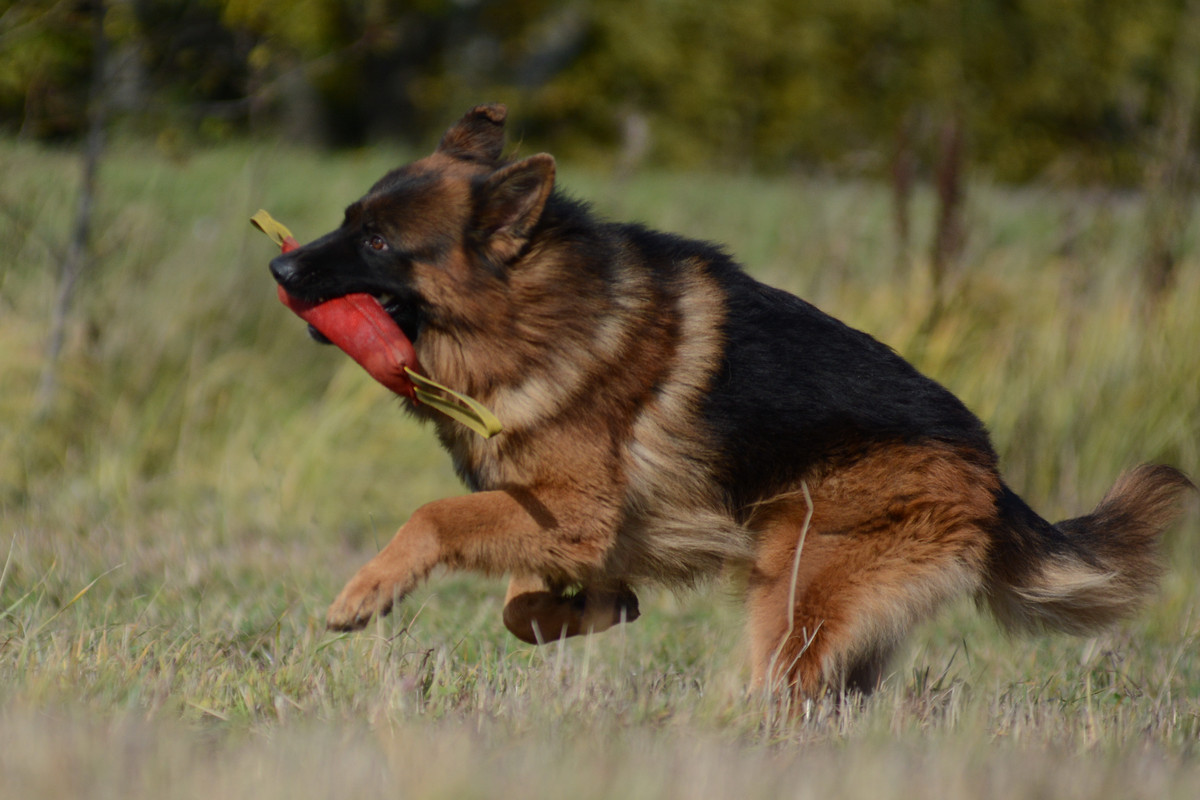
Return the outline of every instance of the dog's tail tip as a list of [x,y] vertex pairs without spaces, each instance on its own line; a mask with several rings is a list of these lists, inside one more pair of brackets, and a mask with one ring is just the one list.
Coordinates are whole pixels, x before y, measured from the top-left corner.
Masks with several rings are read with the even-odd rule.
[[1186,493],[1198,491],[1196,485],[1180,470],[1161,464],[1144,464],[1122,475],[1091,514],[1044,526],[1049,536],[1024,528],[1020,569],[995,570],[983,594],[998,620],[1008,629],[1051,630],[1077,634],[1093,633],[1133,613],[1154,592],[1163,569],[1159,549],[1159,537],[1180,513]]
[[1155,538],[1174,521],[1182,509],[1183,500],[1188,493],[1197,494],[1197,485],[1181,470],[1162,464],[1144,464],[1121,475],[1091,516],[1112,517],[1136,528],[1141,535]]

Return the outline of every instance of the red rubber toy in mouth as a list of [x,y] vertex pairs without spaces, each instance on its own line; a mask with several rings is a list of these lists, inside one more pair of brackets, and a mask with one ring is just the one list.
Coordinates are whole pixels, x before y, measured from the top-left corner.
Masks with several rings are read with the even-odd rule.
[[291,295],[281,286],[276,286],[280,301],[358,363],[377,381],[394,392],[416,400],[415,386],[404,369],[420,370],[413,345],[374,296],[363,293],[350,294],[320,303],[305,302]]
[[[416,388],[405,369],[420,371],[415,351],[411,342],[374,296],[364,293],[349,294],[319,303],[308,302],[290,295],[282,285],[277,285],[277,295],[282,303],[360,365],[377,381],[395,393],[416,400]],[[250,219],[252,223],[279,244],[283,254],[297,249],[300,245],[287,229],[263,210]]]
[[[353,293],[318,303],[304,301],[289,294],[281,285],[277,285],[277,294],[281,302],[359,364],[377,381],[395,393],[424,404],[464,425],[485,438],[489,438],[502,431],[502,425],[492,412],[480,403],[422,375],[412,343],[375,297],[366,293]],[[287,228],[272,218],[267,212],[261,210],[251,218],[251,223],[277,243],[284,254],[301,246]]]

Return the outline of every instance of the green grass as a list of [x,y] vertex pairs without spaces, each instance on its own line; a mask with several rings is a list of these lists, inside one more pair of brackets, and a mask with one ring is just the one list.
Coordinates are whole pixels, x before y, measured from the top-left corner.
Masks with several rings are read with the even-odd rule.
[[[320,619],[339,587],[420,503],[462,491],[431,434],[402,415],[386,392],[334,349],[310,346],[300,324],[277,302],[265,266],[273,248],[246,220],[263,206],[305,238],[321,233],[399,154],[322,155],[244,145],[171,161],[143,148],[120,148],[104,163],[97,217],[97,267],[82,280],[71,318],[56,404],[40,417],[34,405],[62,248],[70,230],[78,168],[74,155],[0,142],[0,525],[0,795],[19,797],[525,797],[1193,797],[1200,780],[1200,532],[1194,511],[1166,539],[1171,566],[1158,599],[1133,622],[1095,639],[1008,639],[965,602],[917,631],[878,695],[860,708],[817,703],[791,724],[746,692],[738,600],[722,582],[693,594],[645,593],[642,620],[596,638],[536,649],[512,640],[500,625],[502,582],[439,573],[396,614],[354,637],[326,634]],[[723,241],[756,273],[885,340],[960,395],[991,426],[1010,483],[1048,517],[1090,509],[1123,468],[1158,459],[1200,475],[1200,226],[1193,220],[1178,286],[1152,315],[1143,311],[1136,268],[1143,239],[1141,205],[1128,196],[972,188],[967,259],[948,309],[933,326],[923,260],[898,268],[885,189],[876,185],[784,178],[649,174],[618,183],[561,166],[561,183],[608,215]],[[931,198],[918,196],[917,219],[931,219]]]

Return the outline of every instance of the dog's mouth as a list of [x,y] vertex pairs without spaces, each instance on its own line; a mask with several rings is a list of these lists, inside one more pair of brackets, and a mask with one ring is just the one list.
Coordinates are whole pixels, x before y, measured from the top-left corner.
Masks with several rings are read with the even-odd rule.
[[333,345],[332,341],[322,333],[312,324],[308,322],[307,327],[307,332],[311,339],[320,344],[327,345]]
[[404,334],[411,342],[415,343],[420,333],[421,325],[421,316],[418,304],[414,298],[401,296],[391,293],[380,293],[374,295],[388,315],[393,319]]
[[[374,297],[389,317],[393,320],[410,342],[416,343],[421,327],[420,313],[414,300],[409,300],[390,292],[363,292]],[[326,345],[334,343],[310,322],[307,327],[308,335],[316,342]],[[309,302],[320,304],[335,298],[337,296],[320,296]]]

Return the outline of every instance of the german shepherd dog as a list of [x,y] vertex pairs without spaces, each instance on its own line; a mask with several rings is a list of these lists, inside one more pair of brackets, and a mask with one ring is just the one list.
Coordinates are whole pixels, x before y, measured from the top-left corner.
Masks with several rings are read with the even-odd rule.
[[797,297],[753,280],[718,246],[627,224],[599,221],[586,207],[555,190],[555,160],[548,154],[504,160],[504,106],[475,107],[445,133],[434,154],[389,172],[347,210],[340,228],[271,262],[272,275],[289,293],[312,302],[359,292],[374,294],[412,343],[428,376],[489,406],[505,427],[489,440],[406,399],[412,413],[432,424],[471,493],[423,505],[349,582],[327,611],[330,629],[353,630],[391,609],[438,565],[511,576],[502,620],[517,638],[534,643],[605,629],[639,615],[634,588],[645,583],[686,587],[729,566],[743,569],[754,684],[800,697],[848,689],[870,692],[880,682],[889,656],[911,628],[953,597],[971,594],[1008,628],[1088,633],[1129,613],[1153,590],[1160,570],[1156,542],[1191,481],[1174,467],[1146,464],[1124,475],[1091,514],[1051,524],[1004,484],[986,428],[957,398],[874,338],[848,327]]

